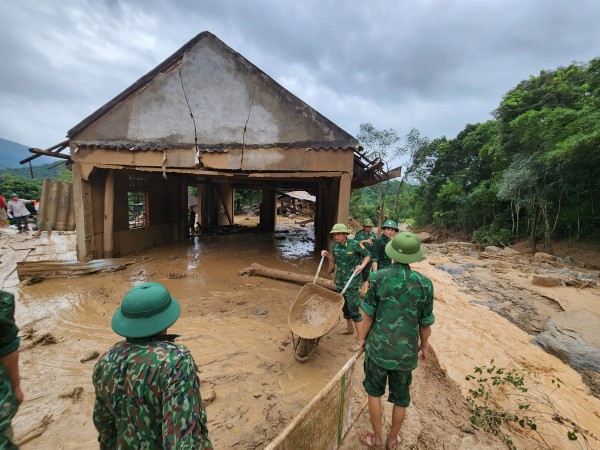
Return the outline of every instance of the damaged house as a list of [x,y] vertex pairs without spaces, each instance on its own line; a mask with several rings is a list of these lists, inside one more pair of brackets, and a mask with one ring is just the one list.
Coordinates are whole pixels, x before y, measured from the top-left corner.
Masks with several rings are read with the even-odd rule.
[[[351,189],[373,184],[398,175],[398,170],[388,173],[382,172],[383,162],[368,160],[363,154],[357,140],[282,87],[262,71],[210,33],[203,31],[166,60],[70,130],[66,141],[46,150],[30,149],[34,153],[70,157],[73,176],[73,192],[77,238],[77,256],[80,261],[124,255],[153,246],[185,239],[187,232],[188,187],[197,186],[197,211],[200,224],[204,227],[233,224],[234,218],[233,194],[235,189],[256,189],[262,192],[259,229],[271,232],[275,227],[278,191],[305,191],[315,197],[314,214],[316,245],[326,245],[330,228],[336,222],[347,223]],[[59,153],[68,149],[69,155]]]

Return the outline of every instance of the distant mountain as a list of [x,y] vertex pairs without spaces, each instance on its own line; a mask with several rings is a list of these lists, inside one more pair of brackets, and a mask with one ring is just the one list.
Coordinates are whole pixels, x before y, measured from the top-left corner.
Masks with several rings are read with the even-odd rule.
[[[8,140],[0,138],[0,167],[6,167],[12,168],[25,167],[19,164],[20,161],[32,155],[34,155],[27,150],[31,147]],[[32,164],[35,165],[47,164],[58,161],[53,158],[44,156],[32,160]]]

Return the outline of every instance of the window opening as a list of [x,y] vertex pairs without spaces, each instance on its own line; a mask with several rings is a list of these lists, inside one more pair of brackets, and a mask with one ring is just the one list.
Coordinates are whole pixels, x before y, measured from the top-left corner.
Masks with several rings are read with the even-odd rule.
[[129,228],[132,229],[144,227],[148,225],[148,196],[146,191],[147,187],[147,180],[140,177],[129,177],[128,190],[127,196],[128,200],[128,216]]

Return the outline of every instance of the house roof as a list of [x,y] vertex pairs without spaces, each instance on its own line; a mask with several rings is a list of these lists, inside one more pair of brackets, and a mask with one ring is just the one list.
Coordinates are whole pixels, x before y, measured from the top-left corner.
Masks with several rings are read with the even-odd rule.
[[192,39],[159,65],[68,131],[67,137],[77,144],[108,148],[122,148],[134,150],[194,147],[206,151],[219,151],[234,147],[263,147],[330,149],[354,149],[360,147],[357,140],[283,87],[253,64],[209,32],[204,31]]

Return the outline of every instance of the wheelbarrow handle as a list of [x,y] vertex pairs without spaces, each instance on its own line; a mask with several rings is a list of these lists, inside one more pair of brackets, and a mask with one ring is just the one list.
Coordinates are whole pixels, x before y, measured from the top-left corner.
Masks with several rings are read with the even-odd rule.
[[344,295],[344,294],[355,276],[358,272],[355,270],[354,270],[348,281],[341,292],[340,291],[340,295]]
[[313,284],[316,284],[317,279],[323,264],[325,258],[324,254],[321,258],[318,268],[313,281]]

